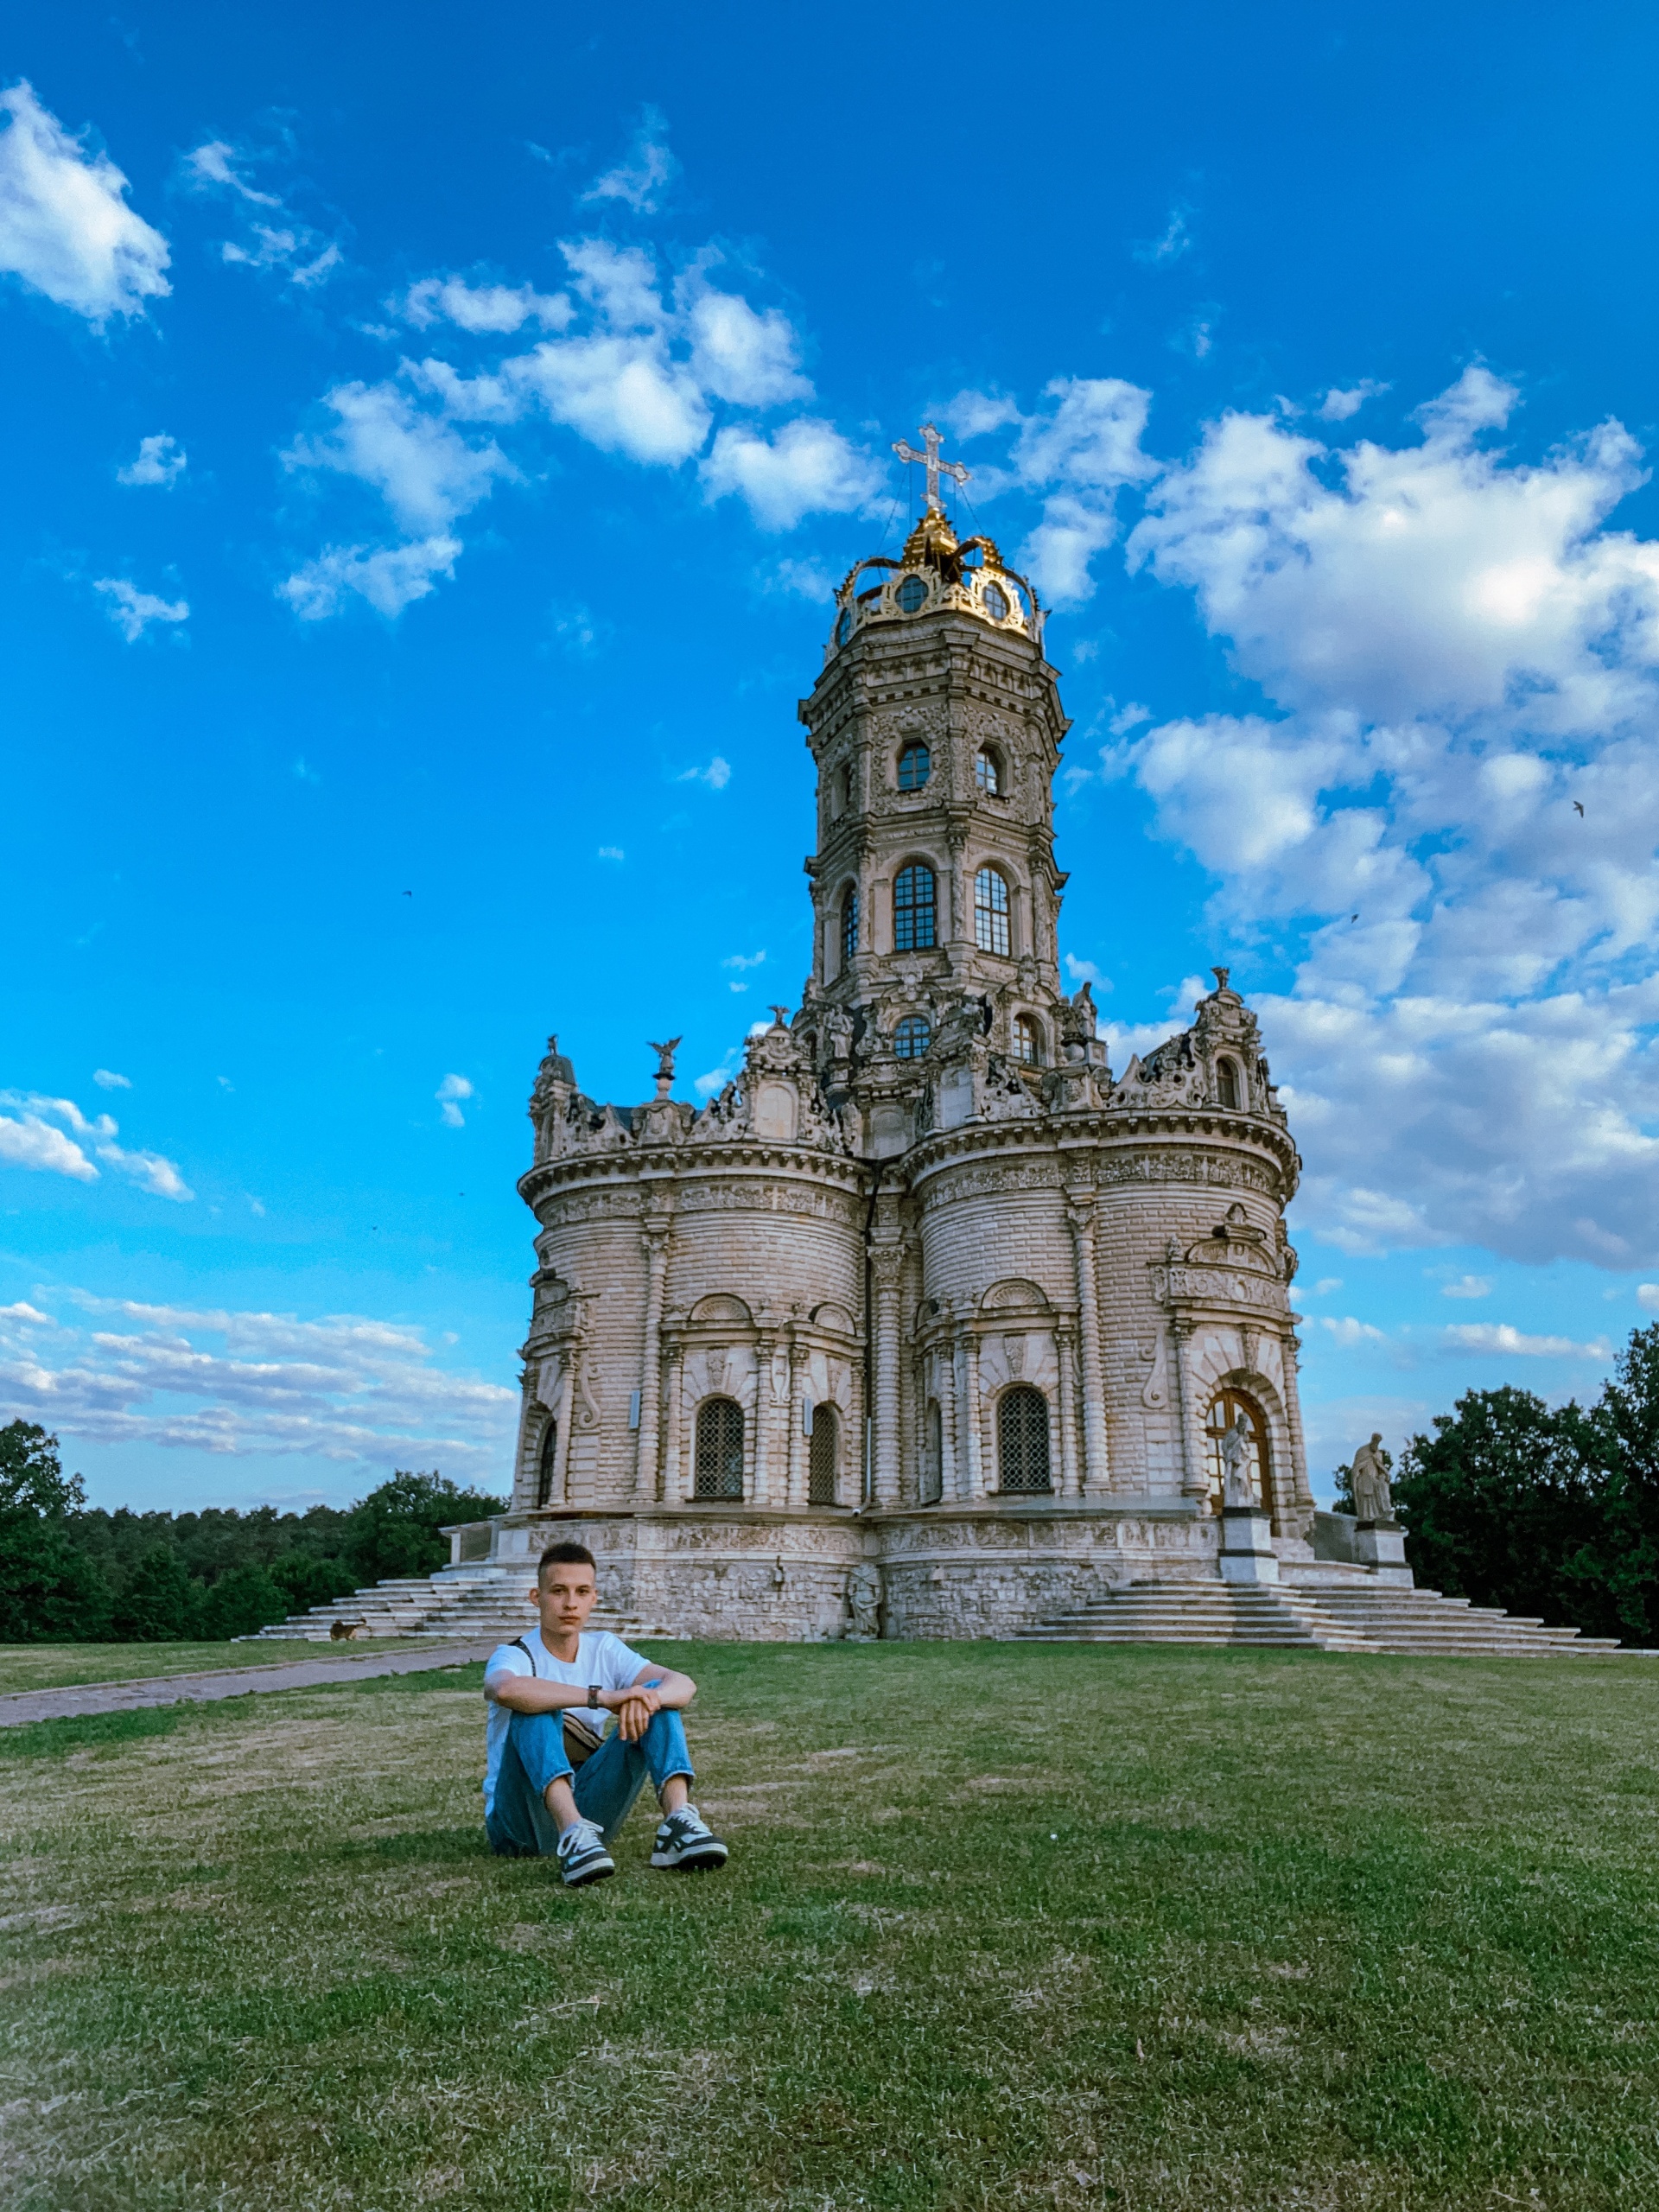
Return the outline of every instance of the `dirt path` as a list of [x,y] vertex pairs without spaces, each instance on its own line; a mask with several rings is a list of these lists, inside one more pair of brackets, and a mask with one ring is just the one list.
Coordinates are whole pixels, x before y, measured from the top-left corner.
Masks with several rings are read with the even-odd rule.
[[11,1694],[0,1698],[0,1726],[188,1701],[213,1701],[241,1695],[359,1681],[376,1676],[404,1675],[482,1661],[496,1646],[497,1638],[486,1641],[350,1656],[340,1656],[260,1667],[63,1687]]

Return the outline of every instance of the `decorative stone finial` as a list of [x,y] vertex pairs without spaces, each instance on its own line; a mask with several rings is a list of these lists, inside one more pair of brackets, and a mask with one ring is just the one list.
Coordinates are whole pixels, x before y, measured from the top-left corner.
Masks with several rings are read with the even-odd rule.
[[790,1009],[787,1005],[772,1005],[769,1009],[774,1015],[774,1027],[788,1028]]
[[657,1071],[657,1096],[660,1099],[669,1096],[674,1077],[676,1052],[683,1039],[677,1037],[664,1043],[648,1041],[648,1049],[658,1055],[658,1065]]
[[1211,973],[1216,976],[1217,990],[1224,991],[1228,988],[1230,972],[1230,967],[1216,966],[1211,968]]

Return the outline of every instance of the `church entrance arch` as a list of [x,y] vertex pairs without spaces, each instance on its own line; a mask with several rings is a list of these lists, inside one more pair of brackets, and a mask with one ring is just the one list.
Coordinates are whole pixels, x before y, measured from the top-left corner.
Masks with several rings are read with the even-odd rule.
[[538,1508],[548,1508],[553,1502],[553,1491],[556,1475],[558,1429],[556,1420],[550,1419],[546,1425],[540,1450],[537,1490],[537,1504]]
[[744,1491],[744,1425],[741,1408],[730,1398],[715,1397],[703,1402],[696,1416],[694,1496],[700,1499],[741,1500]]
[[1249,1440],[1249,1471],[1258,1503],[1266,1511],[1273,1512],[1272,1470],[1268,1427],[1263,1409],[1253,1396],[1232,1387],[1224,1387],[1214,1396],[1206,1418],[1205,1431],[1210,1510],[1218,1515],[1223,1504],[1224,1471],[1222,1446],[1224,1438],[1243,1414],[1247,1425]]
[[833,1505],[838,1503],[839,1422],[833,1407],[820,1403],[812,1408],[812,1423],[809,1447],[809,1503],[814,1505]]
[[1042,1393],[1027,1383],[1006,1389],[997,1403],[1000,1488],[1006,1492],[1045,1493],[1052,1490],[1048,1403]]

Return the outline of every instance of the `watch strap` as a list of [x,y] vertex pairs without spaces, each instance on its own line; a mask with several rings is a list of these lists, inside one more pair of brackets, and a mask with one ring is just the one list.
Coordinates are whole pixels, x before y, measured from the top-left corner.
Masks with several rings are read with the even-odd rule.
[[588,1686],[587,1702],[588,1709],[597,1709],[599,1706],[600,1694],[600,1687],[596,1682]]

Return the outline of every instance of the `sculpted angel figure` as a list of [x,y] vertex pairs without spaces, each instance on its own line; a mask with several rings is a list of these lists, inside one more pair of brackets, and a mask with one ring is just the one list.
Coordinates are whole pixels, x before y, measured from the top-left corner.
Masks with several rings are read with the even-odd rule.
[[1257,1504],[1249,1466],[1253,1443],[1248,1417],[1241,1412],[1222,1438],[1220,1449],[1224,1474],[1224,1506],[1230,1509],[1253,1508]]
[[1355,1452],[1351,1466],[1351,1485],[1357,1518],[1363,1522],[1389,1522],[1394,1518],[1388,1471],[1381,1454],[1382,1435],[1378,1431]]

